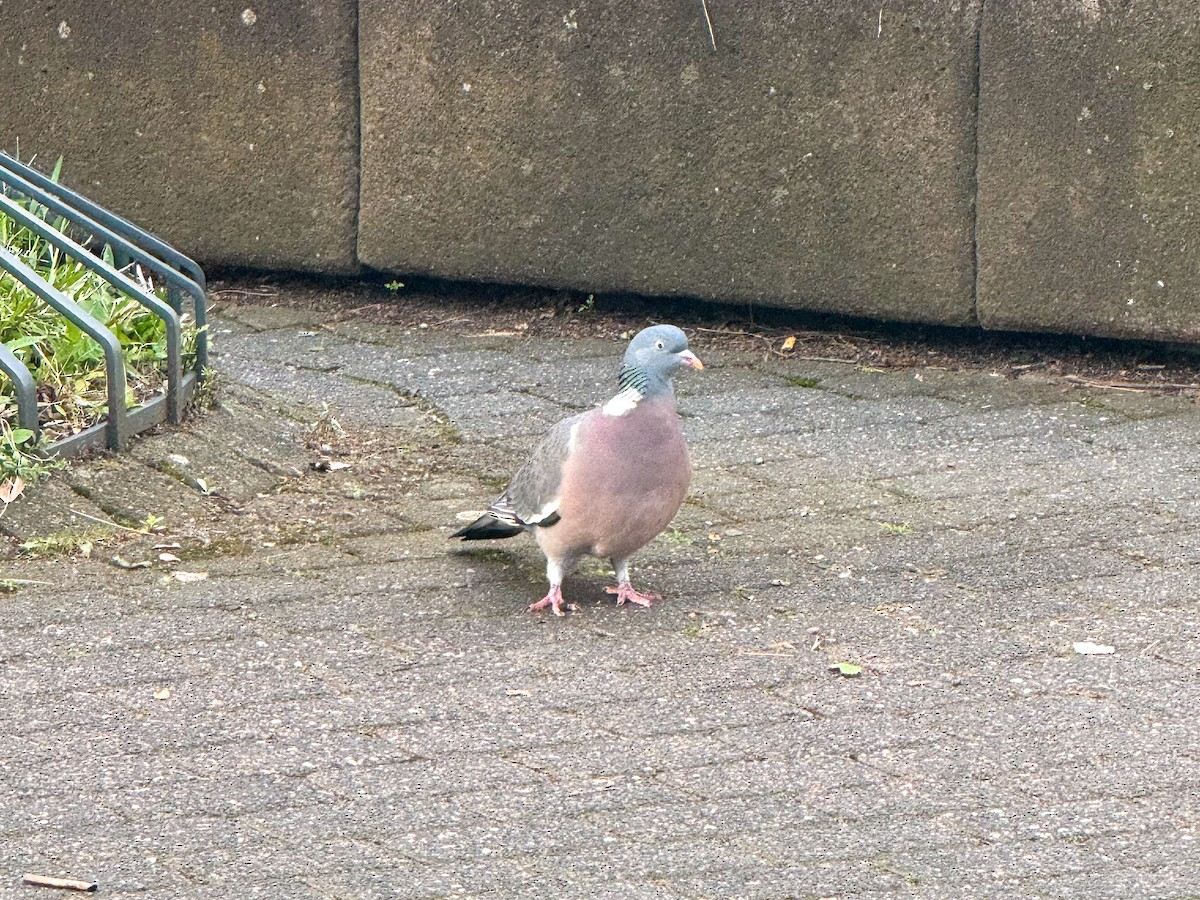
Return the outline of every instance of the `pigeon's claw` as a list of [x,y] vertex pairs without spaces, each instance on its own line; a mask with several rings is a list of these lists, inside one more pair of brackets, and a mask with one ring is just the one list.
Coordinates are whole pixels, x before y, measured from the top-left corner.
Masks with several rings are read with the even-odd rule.
[[617,606],[622,605],[627,601],[638,606],[647,607],[660,600],[662,596],[652,593],[642,593],[635,590],[628,580],[619,582],[616,587],[606,587],[606,592],[617,596]]
[[552,585],[548,593],[545,597],[529,606],[526,611],[533,612],[550,607],[555,616],[565,616],[564,609],[573,611],[577,609],[575,605],[565,602],[562,596],[560,585]]

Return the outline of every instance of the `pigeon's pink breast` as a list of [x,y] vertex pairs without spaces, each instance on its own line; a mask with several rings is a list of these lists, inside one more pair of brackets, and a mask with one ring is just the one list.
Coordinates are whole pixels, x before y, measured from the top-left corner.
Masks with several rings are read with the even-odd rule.
[[622,560],[645,545],[666,528],[684,500],[690,482],[691,466],[673,396],[668,395],[641,400],[634,410],[623,416],[609,416],[596,411],[582,423],[564,470],[559,492],[561,521],[549,528],[537,530],[539,542],[550,557],[567,559],[585,554]]

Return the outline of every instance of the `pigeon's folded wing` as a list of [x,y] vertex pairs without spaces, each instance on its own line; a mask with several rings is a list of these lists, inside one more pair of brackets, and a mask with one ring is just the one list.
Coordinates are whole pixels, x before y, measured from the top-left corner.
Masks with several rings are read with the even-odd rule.
[[593,413],[583,413],[557,423],[515,474],[506,490],[488,508],[489,513],[502,521],[515,525],[548,527],[559,521],[558,508],[558,494],[565,465],[575,446],[575,438],[584,419]]

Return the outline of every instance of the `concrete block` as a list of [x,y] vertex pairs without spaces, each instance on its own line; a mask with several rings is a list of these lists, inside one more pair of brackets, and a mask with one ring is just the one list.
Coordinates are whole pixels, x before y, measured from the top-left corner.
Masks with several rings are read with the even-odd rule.
[[979,143],[978,303],[980,320],[987,327],[1182,340],[1200,340],[1200,105],[1200,20],[1193,0],[1152,0],[1149,4],[1100,0],[989,0],[984,9],[981,38],[982,80]]
[[59,155],[65,156],[64,182],[155,232],[203,262],[328,271],[355,267],[358,102],[354,0],[251,0],[199,4],[183,0],[93,3],[88,0],[0,0],[0,19],[6,23],[0,45],[0,146],[27,159],[36,153],[38,166],[48,170]]
[[975,70],[979,0],[940,4],[924,2],[707,2],[716,48],[701,3],[632,4],[607,0],[567,4],[497,0],[480,4],[363,0],[360,7],[363,156],[359,258],[371,267],[452,277],[745,301],[904,320],[972,323]]

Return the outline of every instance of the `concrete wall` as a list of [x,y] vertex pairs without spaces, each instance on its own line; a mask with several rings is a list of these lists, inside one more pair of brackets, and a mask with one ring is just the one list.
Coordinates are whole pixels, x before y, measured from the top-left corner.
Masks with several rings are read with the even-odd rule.
[[716,51],[700,3],[571,2],[423,3],[362,0],[363,188],[359,250],[364,263],[383,269],[410,269],[462,277],[755,301],[883,317],[961,323],[972,321],[972,191],[975,51],[978,1],[935,7],[926,0],[888,3],[881,23],[878,2],[709,2]]
[[354,268],[358,172],[356,4],[353,0],[250,0],[242,2],[96,2],[92,0],[0,0],[0,147],[27,158],[33,153],[46,170],[62,154],[66,182],[203,259],[223,263],[335,271]]
[[987,0],[982,26],[981,57],[983,71],[979,139],[979,317],[986,327],[1200,340],[1200,7],[1192,0],[1124,0]]
[[708,0],[712,36],[701,0],[677,3],[358,0],[217,3],[0,0],[0,144],[50,164],[63,153],[67,181],[157,231],[206,262],[345,273],[362,265],[398,272],[745,301],[893,319],[1200,340],[1200,28],[1192,0],[766,0],[755,4]]

